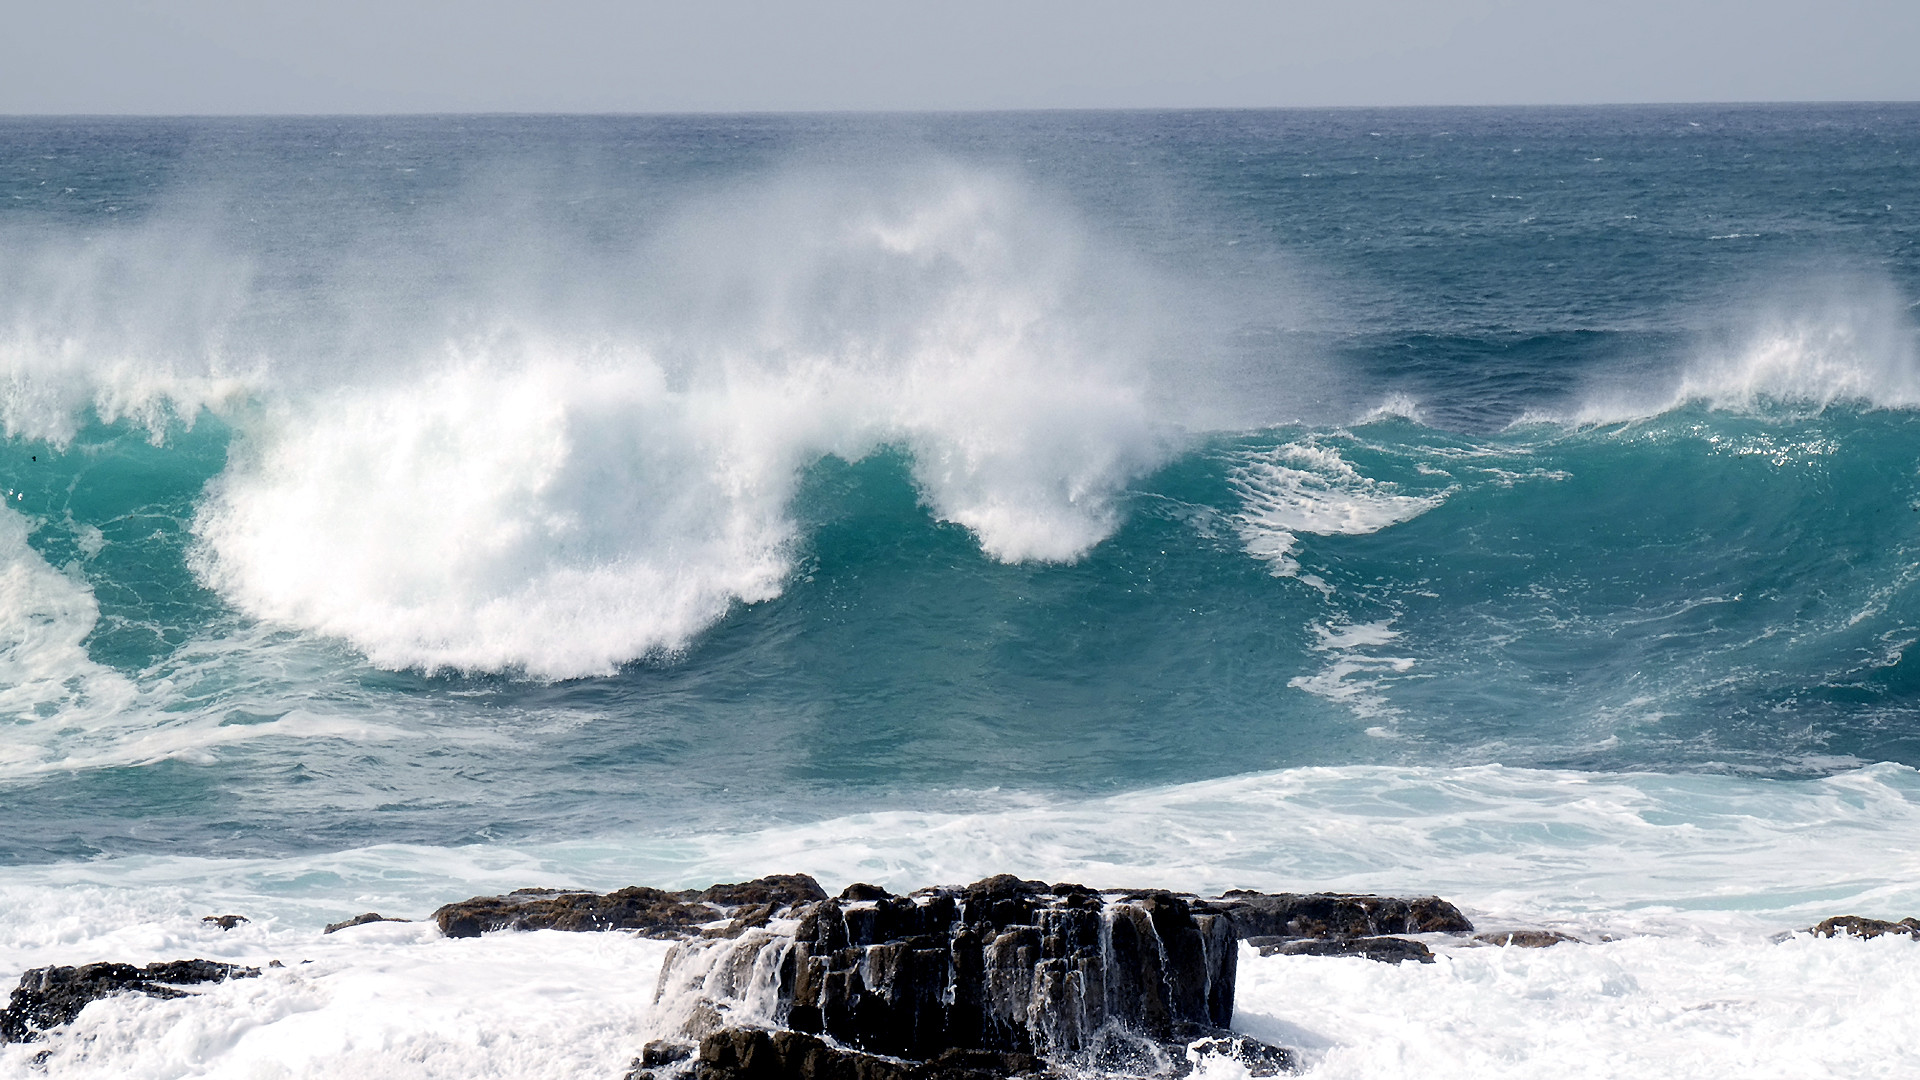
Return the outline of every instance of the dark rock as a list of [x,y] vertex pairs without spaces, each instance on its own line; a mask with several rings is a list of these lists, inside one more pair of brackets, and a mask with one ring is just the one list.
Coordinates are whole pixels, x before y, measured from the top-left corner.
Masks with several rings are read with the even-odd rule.
[[235,914],[208,916],[203,918],[202,922],[216,925],[223,931],[230,930],[241,924],[251,922],[248,918]]
[[850,885],[840,894],[839,899],[850,901],[874,901],[888,899],[892,895],[882,888],[864,883],[855,883]]
[[1473,940],[1503,947],[1534,948],[1545,948],[1564,942],[1582,943],[1578,938],[1546,930],[1522,930],[1509,932],[1493,932],[1476,935]]
[[479,897],[441,907],[432,916],[446,937],[464,938],[500,929],[530,930],[553,929],[572,931],[635,930],[647,937],[675,939],[697,935],[702,925],[726,917],[734,907],[765,906],[759,921],[794,904],[828,899],[815,880],[805,875],[779,875],[742,883],[717,885],[703,891],[670,892],[644,887],[631,887],[607,894],[544,889],[523,889],[501,896]]
[[697,900],[725,907],[734,907],[744,905],[767,905],[777,908],[791,907],[796,904],[827,900],[828,896],[815,879],[807,875],[773,875],[738,884],[716,884],[698,894]]
[[1473,926],[1454,905],[1435,897],[1401,898],[1347,894],[1269,894],[1234,889],[1215,900],[1201,901],[1201,909],[1228,917],[1242,939],[1267,936],[1311,938],[1358,937],[1439,932],[1472,933]]
[[23,974],[6,1010],[0,1010],[0,1043],[28,1042],[47,1029],[72,1022],[89,1002],[117,993],[138,992],[163,999],[191,996],[177,987],[260,975],[259,969],[195,959],[149,964],[143,967],[119,963],[97,963],[74,967],[55,966],[32,969]]
[[696,893],[671,893],[645,887],[633,887],[606,894],[538,889],[525,889],[495,897],[478,897],[441,907],[432,916],[445,936],[456,938],[475,937],[486,932],[504,929],[524,930],[553,929],[576,931],[635,929],[650,937],[680,937],[695,933],[700,925],[720,917],[716,910],[692,900]]
[[388,922],[403,923],[412,921],[407,919],[385,917],[373,912],[368,912],[343,921],[327,925],[323,931],[324,934],[330,934],[345,929],[373,923]]
[[1894,922],[1849,915],[1829,918],[1810,928],[1807,932],[1824,937],[1844,935],[1873,938],[1888,934],[1901,934],[1920,940],[1920,919],[1910,917]]
[[[1143,1074],[1164,1072],[1165,1048],[1194,1031],[1218,1032],[1231,1021],[1237,946],[1232,926],[1223,916],[1196,912],[1191,899],[1164,891],[1104,896],[1077,885],[1053,886],[1003,875],[958,888],[921,890],[912,896],[823,900],[791,909],[797,925],[791,932],[754,929],[733,941],[685,940],[668,956],[661,986],[711,995],[708,1011],[686,1011],[681,1039],[710,1036],[716,1017],[730,1031],[740,1018],[827,1038],[854,1051],[932,1063],[951,1050],[1063,1060],[1155,1059]],[[730,1075],[757,1068],[742,1042],[735,1057],[713,1066]],[[753,1054],[773,1054],[762,1042],[752,1042]],[[819,1068],[870,1068],[841,1062]]]
[[1398,963],[1409,959],[1424,963],[1434,963],[1434,958],[1429,948],[1423,943],[1399,937],[1381,936],[1343,938],[1286,938],[1269,936],[1248,939],[1261,956],[1286,955],[1327,956],[1355,956],[1388,963]]

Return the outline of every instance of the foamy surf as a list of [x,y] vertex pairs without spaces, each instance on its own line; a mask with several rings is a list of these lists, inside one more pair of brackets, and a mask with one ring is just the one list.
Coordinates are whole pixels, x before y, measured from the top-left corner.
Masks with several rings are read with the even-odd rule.
[[[1810,781],[1469,769],[1308,769],[971,814],[874,813],[754,832],[461,848],[384,847],[281,859],[217,860],[145,857],[12,868],[0,893],[0,971],[109,958],[133,962],[194,956],[276,968],[173,1002],[125,996],[90,1005],[75,1027],[39,1045],[7,1048],[0,1060],[27,1076],[31,1056],[50,1049],[44,1076],[240,1076],[613,1077],[639,1049],[666,945],[615,933],[502,932],[471,940],[442,939],[430,923],[375,923],[321,936],[320,925],[366,910],[419,919],[443,902],[526,885],[690,887],[777,871],[810,872],[833,890],[858,879],[898,889],[971,880],[993,870],[1101,885],[1438,893],[1456,901],[1482,929],[1550,928],[1582,939],[1543,950],[1505,949],[1437,936],[1438,963],[1388,965],[1355,958],[1241,956],[1237,1028],[1304,1050],[1310,1076],[1527,1076],[1558,1069],[1595,1077],[1686,1077],[1717,1060],[1739,1075],[1898,1075],[1920,1051],[1892,1018],[1920,987],[1909,939],[1773,939],[1831,914],[1893,915],[1920,907],[1920,850],[1895,838],[1920,835],[1920,781],[1910,769],[1882,766]],[[254,920],[225,932],[199,920],[228,912]]]

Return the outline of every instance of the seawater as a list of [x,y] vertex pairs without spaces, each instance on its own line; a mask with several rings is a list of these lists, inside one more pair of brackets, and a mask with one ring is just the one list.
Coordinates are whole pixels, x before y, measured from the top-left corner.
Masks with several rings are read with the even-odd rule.
[[[45,1066],[51,1075],[616,1076],[649,1009],[657,949],[543,934],[467,944],[395,924],[317,938],[318,926],[370,908],[415,917],[452,898],[525,885],[699,885],[787,870],[908,888],[1004,870],[1101,886],[1440,891],[1488,927],[1550,925],[1595,942],[1528,955],[1459,948],[1424,970],[1318,958],[1248,959],[1242,1026],[1301,1047],[1319,1075],[1896,1075],[1920,1062],[1899,1024],[1857,1041],[1847,1023],[1912,1009],[1910,942],[1770,942],[1827,914],[1920,914],[1916,547],[1920,542],[1920,106],[1840,105],[1591,109],[636,118],[493,117],[0,121],[0,561],[0,975],[42,963],[206,957],[317,962],[233,989],[220,1015],[146,1000],[94,1006]],[[256,920],[226,935],[197,923],[218,907]]]

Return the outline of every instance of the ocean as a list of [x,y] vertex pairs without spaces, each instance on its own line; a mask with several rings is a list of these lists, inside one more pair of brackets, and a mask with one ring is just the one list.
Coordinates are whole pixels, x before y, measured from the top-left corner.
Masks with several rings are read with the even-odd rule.
[[1920,301],[1920,104],[889,115],[0,120],[0,984],[37,965],[204,958],[288,965],[190,1001],[111,999],[47,1042],[0,1049],[0,1074],[57,1077],[618,1077],[644,1041],[662,943],[550,931],[451,941],[416,923],[319,930],[363,910],[419,919],[444,902],[524,886],[686,888],[788,871],[903,890],[1005,872],[1095,886],[1440,893],[1485,928],[1551,928],[1583,940],[1542,950],[1442,946],[1436,965],[1245,954],[1237,1027],[1301,1049],[1309,1077],[1894,1077],[1920,1073],[1920,943],[1782,936],[1831,915],[1920,916]]

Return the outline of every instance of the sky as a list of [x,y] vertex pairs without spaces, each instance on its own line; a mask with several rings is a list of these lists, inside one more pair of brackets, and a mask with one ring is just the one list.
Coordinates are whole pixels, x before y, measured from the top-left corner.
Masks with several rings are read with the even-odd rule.
[[1920,0],[1159,0],[944,0],[700,0],[545,0],[0,0],[0,113],[250,114],[255,113],[590,112],[1251,107],[1920,99]]

